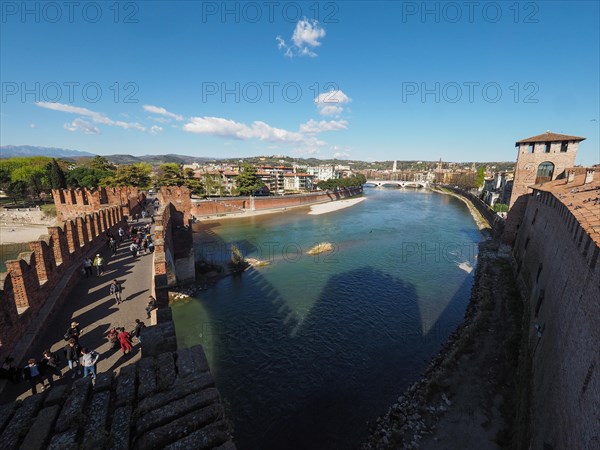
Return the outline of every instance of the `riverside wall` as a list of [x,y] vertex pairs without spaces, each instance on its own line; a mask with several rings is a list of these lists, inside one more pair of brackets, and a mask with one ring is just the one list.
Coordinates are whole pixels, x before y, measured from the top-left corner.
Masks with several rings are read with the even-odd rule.
[[[526,196],[527,202],[513,249],[514,264],[523,297],[530,314],[529,345],[532,357],[531,404],[531,449],[596,449],[600,440],[600,407],[600,352],[600,265],[598,244],[582,226],[575,215],[584,209],[573,212],[577,207],[565,203],[561,196],[535,190],[533,195]],[[588,220],[600,221],[600,214],[596,205],[596,213],[585,213]],[[591,199],[595,191],[589,190]]]
[[204,216],[213,215],[239,213],[248,210],[256,210],[256,211],[273,209],[294,207],[327,202],[348,198],[362,193],[362,187],[357,187],[353,188],[345,188],[334,191],[318,192],[303,194],[284,196],[226,198],[192,201],[190,205],[191,209],[191,216],[199,218]]

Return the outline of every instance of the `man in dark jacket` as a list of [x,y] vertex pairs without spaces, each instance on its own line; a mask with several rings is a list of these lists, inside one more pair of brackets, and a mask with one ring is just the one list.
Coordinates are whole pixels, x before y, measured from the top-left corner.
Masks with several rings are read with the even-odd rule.
[[72,372],[73,372],[72,376],[73,380],[76,376],[74,368],[76,364],[78,367],[77,373],[81,373],[80,364],[79,357],[80,359],[81,353],[80,347],[75,339],[71,338],[66,346],[64,350],[67,362]]
[[37,383],[40,382],[43,384],[42,375],[42,370],[39,364],[33,358],[28,360],[28,365],[24,367],[23,371],[23,375],[24,379],[28,380],[30,384],[32,390],[32,394],[37,394]]
[[135,320],[136,324],[135,327],[132,333],[132,336],[136,337],[139,343],[141,343],[141,333],[143,328],[145,328],[145,323],[140,320],[141,319],[137,319]]
[[60,379],[62,377],[61,370],[57,367],[60,361],[60,357],[55,353],[53,353],[48,349],[43,352],[43,357],[40,364],[41,364],[43,373],[47,379],[50,386],[54,385],[53,381],[53,377],[55,376]]

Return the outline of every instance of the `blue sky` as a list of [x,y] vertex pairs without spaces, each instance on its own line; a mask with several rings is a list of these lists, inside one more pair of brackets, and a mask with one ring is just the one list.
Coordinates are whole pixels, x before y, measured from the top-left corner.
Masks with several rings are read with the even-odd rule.
[[408,159],[463,161],[515,160],[514,141],[550,130],[584,137],[576,163],[587,165],[599,163],[600,122],[599,1],[479,2],[470,7],[463,2],[228,2],[225,10],[223,2],[77,2],[71,8],[62,2],[7,2],[1,2],[1,144],[52,146],[104,154],[123,153],[136,155],[170,153],[220,157],[283,154],[288,156],[371,160]]

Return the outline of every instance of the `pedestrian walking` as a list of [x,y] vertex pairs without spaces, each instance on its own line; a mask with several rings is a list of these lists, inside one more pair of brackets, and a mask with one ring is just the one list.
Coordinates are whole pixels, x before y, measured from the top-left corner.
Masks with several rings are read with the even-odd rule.
[[137,257],[138,249],[139,249],[138,245],[134,242],[133,241],[129,248],[132,256],[133,258]]
[[83,267],[85,272],[86,278],[92,276],[92,260],[88,257],[84,257],[83,262]]
[[117,254],[118,249],[118,245],[116,240],[115,239],[111,237],[110,242],[110,247],[112,251],[112,254],[113,256]]
[[43,357],[41,361],[42,371],[46,377],[51,388],[54,384],[53,381],[53,377],[56,376],[59,380],[62,376],[61,371],[58,367],[60,361],[60,357],[55,353],[53,353],[48,349],[43,352]]
[[75,339],[71,338],[66,346],[64,350],[67,362],[69,367],[72,372],[72,378],[76,378],[75,367],[77,364],[77,374],[81,374],[79,358],[81,354],[80,346]]
[[120,328],[119,331],[118,338],[121,345],[121,350],[123,351],[123,355],[129,353],[133,349],[133,345],[131,341],[131,337],[129,333],[124,330],[124,328]]
[[148,245],[149,252],[152,253],[154,252],[154,244],[151,240]]
[[98,360],[100,355],[96,351],[90,350],[87,348],[83,348],[82,353],[81,362],[83,366],[83,375],[85,379],[90,372],[93,380],[96,380],[96,370],[95,366]]
[[125,236],[125,232],[122,227],[119,227],[118,232],[119,238],[119,242],[121,242],[123,241]]
[[147,214],[145,210],[143,210],[141,214],[143,220],[144,218],[145,220],[145,218]]
[[135,327],[132,333],[133,337],[135,337],[138,341],[139,343],[143,342],[141,340],[141,333],[143,328],[145,328],[145,323],[139,319],[135,319],[136,324]]
[[147,238],[144,238],[142,242],[142,246],[144,250],[144,254],[146,254],[148,251],[149,243]]
[[156,307],[156,301],[154,297],[153,296],[149,296],[149,300],[145,310],[147,313],[147,319],[150,319],[151,317],[151,311],[155,309]]
[[64,336],[64,339],[67,341],[73,338],[77,343],[81,334],[81,330],[79,326],[79,322],[73,321]]
[[99,254],[97,254],[94,260],[93,264],[97,269],[97,276],[101,276],[104,272],[104,258]]
[[118,305],[122,303],[122,298],[121,294],[123,289],[120,283],[117,279],[114,279],[110,286],[109,291],[110,289],[110,293],[114,298],[117,304]]
[[23,378],[29,381],[30,386],[32,390],[32,394],[37,394],[37,384],[42,382],[42,391],[43,389],[42,369],[39,363],[37,363],[36,359],[33,358],[28,360],[28,364],[23,368]]

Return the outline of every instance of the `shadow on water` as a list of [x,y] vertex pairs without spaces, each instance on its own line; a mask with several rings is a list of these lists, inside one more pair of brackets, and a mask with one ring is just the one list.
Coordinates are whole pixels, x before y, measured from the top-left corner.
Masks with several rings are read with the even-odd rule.
[[230,280],[229,298],[221,302],[204,302],[206,313],[213,327],[212,346],[213,371],[234,422],[236,441],[240,449],[324,449],[357,447],[367,434],[367,422],[382,414],[408,384],[415,380],[463,315],[472,277],[468,277],[447,305],[433,327],[425,334],[421,331],[418,297],[414,286],[371,267],[365,266],[330,277],[309,314],[302,320],[289,308],[278,291],[255,269]]

